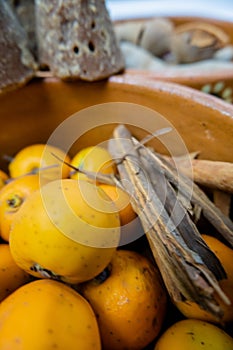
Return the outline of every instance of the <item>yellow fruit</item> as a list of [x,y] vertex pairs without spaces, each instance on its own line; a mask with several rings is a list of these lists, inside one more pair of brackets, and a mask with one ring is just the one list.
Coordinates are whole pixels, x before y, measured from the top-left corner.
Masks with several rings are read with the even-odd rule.
[[111,199],[115,204],[119,212],[121,224],[122,226],[127,224],[129,223],[136,218],[136,214],[133,209],[130,202],[130,198],[129,195],[118,187],[110,185],[105,184],[101,184],[99,185]]
[[29,283],[13,293],[0,304],[0,349],[29,350],[51,350],[55,349],[68,350],[89,350],[93,349],[97,350],[101,350],[99,331],[95,316],[89,304],[84,298],[71,288],[59,282],[50,280],[38,280]]
[[100,275],[96,278],[87,282],[82,286],[81,291],[90,303],[97,316],[102,341],[104,348],[114,350],[141,350],[151,342],[159,333],[165,317],[166,312],[167,296],[156,268],[148,259],[140,254],[133,251],[122,250],[118,250],[114,255],[108,268]]
[[214,325],[200,320],[190,319],[186,319],[178,322],[169,327],[160,337],[156,345],[154,350],[218,350],[233,350],[233,339],[226,333],[221,329]]
[[9,246],[8,244],[0,244],[0,301],[1,301],[18,288],[30,280],[30,275],[29,275],[23,270],[18,267],[12,257]]
[[4,188],[4,186],[9,178],[7,174],[2,170],[0,170],[0,190],[3,186]]
[[13,257],[18,265],[26,271],[37,277],[53,277],[71,283],[78,283],[93,278],[103,270],[109,263],[119,241],[120,229],[120,220],[113,203],[106,200],[106,195],[103,190],[88,182],[69,179],[64,179],[50,182],[34,193],[23,204],[18,212],[11,229],[10,238],[10,246]]
[[[92,172],[97,173],[97,172],[105,174],[114,174],[116,171],[116,167],[114,163],[110,154],[105,148],[97,146],[89,146],[91,147],[84,148],[80,151],[73,157],[71,161],[71,165],[75,166],[77,168],[85,170]],[[85,175],[79,172],[72,172],[70,177],[74,179],[80,179],[84,180],[93,181]]]
[[[9,173],[12,178],[18,177],[32,172],[40,170],[40,174],[49,179],[52,180],[60,178],[68,178],[70,171],[70,167],[62,163],[62,161],[70,162],[70,157],[62,150],[57,147],[51,145],[41,144],[34,144],[26,147],[22,149],[16,154],[12,160],[9,165]],[[61,159],[61,161],[57,159],[54,155],[55,155]]]
[[206,243],[219,259],[227,275],[227,279],[224,279],[219,282],[221,288],[231,301],[229,306],[217,297],[223,313],[221,320],[217,319],[213,315],[202,309],[195,303],[190,301],[183,301],[175,303],[177,307],[186,317],[190,318],[194,318],[202,320],[216,323],[229,322],[233,321],[233,258],[233,250],[224,244],[216,238],[208,235],[202,235],[202,236]]
[[40,178],[38,174],[28,175],[22,176],[18,178],[13,179],[3,187],[0,191],[0,235],[5,241],[9,241],[10,228],[16,214],[23,203],[33,192],[39,189],[42,184]]

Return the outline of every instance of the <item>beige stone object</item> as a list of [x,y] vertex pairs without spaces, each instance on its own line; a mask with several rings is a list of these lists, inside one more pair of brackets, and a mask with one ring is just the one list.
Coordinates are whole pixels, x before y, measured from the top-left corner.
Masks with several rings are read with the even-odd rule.
[[77,0],[36,0],[36,26],[39,61],[42,67],[47,66],[53,75],[62,79],[80,79],[90,81],[100,80],[120,71],[124,68],[124,60],[116,39],[112,23],[107,10],[104,0],[89,0],[85,1]]
[[27,45],[27,36],[24,30],[18,21],[9,4],[4,1],[0,1],[0,26],[1,30],[0,43],[0,49],[1,53],[0,62],[0,92],[13,89],[23,85],[31,79],[35,74],[35,70],[37,67],[33,57],[30,52]]

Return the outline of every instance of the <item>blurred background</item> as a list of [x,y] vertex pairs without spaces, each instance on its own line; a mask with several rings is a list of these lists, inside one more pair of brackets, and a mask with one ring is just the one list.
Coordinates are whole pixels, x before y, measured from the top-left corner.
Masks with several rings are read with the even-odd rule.
[[106,4],[109,11],[110,15],[113,20],[128,18],[132,18],[141,17],[183,15],[194,16],[198,16],[221,19],[233,22],[233,0],[195,0],[189,1],[181,0],[106,0]]

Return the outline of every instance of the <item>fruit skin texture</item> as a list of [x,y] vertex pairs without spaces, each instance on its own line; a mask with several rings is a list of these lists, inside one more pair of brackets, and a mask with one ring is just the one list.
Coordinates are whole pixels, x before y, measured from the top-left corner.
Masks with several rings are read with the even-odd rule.
[[35,191],[39,189],[42,184],[40,180],[41,180],[38,174],[28,175],[22,176],[18,178],[13,179],[0,190],[0,235],[5,241],[9,242],[9,236],[11,224],[14,219],[15,215],[26,198],[32,194]]
[[200,320],[188,319],[177,322],[170,327],[161,335],[156,344],[154,350],[166,350],[170,349],[175,350],[233,350],[233,339],[226,333],[221,329],[214,325]]
[[167,297],[166,291],[162,285],[158,272],[154,265],[146,258],[140,254],[133,251],[122,250],[118,250],[114,255],[110,264],[110,274],[103,282],[97,278],[84,284],[81,289],[81,293],[85,296],[98,316],[97,318],[104,349],[119,350],[137,350],[142,349],[150,343],[158,334],[161,328],[166,313]]
[[[99,172],[105,174],[116,174],[116,167],[109,152],[105,148],[98,146],[91,146],[81,149],[71,160],[71,165],[76,167],[82,169],[92,172]],[[74,179],[78,179],[87,180],[93,182],[94,180],[79,172],[72,172],[70,177]]]
[[30,281],[30,275],[25,272],[25,271],[18,267],[12,257],[9,246],[8,244],[0,244],[0,302],[18,288],[26,283]]
[[[71,158],[62,150],[57,147],[51,145],[41,144],[33,144],[23,148],[15,155],[13,159],[10,163],[8,167],[9,169],[10,177],[15,178],[32,172],[39,168],[41,169],[40,173],[46,178],[52,180],[60,178],[68,178],[70,171],[70,167],[64,164],[53,156],[52,152],[61,159],[69,163]],[[51,167],[49,166],[56,165],[56,167],[51,168],[44,170],[41,168]]]
[[192,302],[180,302],[176,303],[177,308],[188,318],[195,318],[206,321],[216,323],[225,323],[233,321],[233,259],[233,250],[216,238],[208,235],[202,235],[202,236],[206,243],[219,259],[227,275],[227,279],[219,280],[219,285],[231,301],[231,305],[226,305],[223,301],[219,300],[219,302],[223,311],[223,315],[220,320],[215,318],[215,317],[199,307],[196,303]]
[[95,315],[91,307],[83,297],[71,288],[60,282],[49,280],[36,280],[18,289],[3,301],[0,305],[0,349],[45,350],[59,349],[62,350],[89,350],[93,349],[97,350],[101,350],[99,331]]
[[50,182],[34,193],[25,201],[18,212],[11,229],[10,238],[10,246],[12,255],[17,264],[27,272],[37,277],[55,277],[69,283],[79,283],[95,277],[108,265],[119,241],[120,229],[120,222],[119,217],[112,202],[101,200],[102,196],[106,199],[106,194],[96,186],[85,181],[80,181],[69,179],[63,179]]

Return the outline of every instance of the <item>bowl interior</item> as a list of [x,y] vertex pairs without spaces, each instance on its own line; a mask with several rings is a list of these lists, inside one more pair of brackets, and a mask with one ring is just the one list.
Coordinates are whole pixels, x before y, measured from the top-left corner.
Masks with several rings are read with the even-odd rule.
[[[204,94],[194,89],[172,83],[160,81],[143,81],[134,76],[116,75],[105,81],[93,83],[80,82],[68,83],[54,79],[36,79],[23,88],[0,95],[0,118],[2,125],[0,134],[1,152],[0,166],[6,167],[3,155],[13,156],[20,148],[33,143],[46,142],[57,127],[75,113],[91,106],[112,102],[137,104],[148,108],[161,114],[165,120],[169,122],[182,139],[189,152],[200,151],[200,158],[228,161],[233,161],[233,115],[233,107],[229,104],[209,95]],[[99,143],[111,137],[114,124],[114,114],[111,108],[102,117],[102,125],[96,125],[95,114],[89,122],[88,130],[84,130],[80,136],[81,124],[75,125],[78,137],[78,141],[74,143],[73,152],[86,146]],[[141,111],[133,108],[128,108],[127,114],[120,120],[129,125],[134,135],[141,139],[145,134],[143,127],[145,117]],[[156,119],[151,118],[150,127],[154,131],[161,127]],[[157,150],[164,153],[166,151],[161,143],[154,141]],[[64,136],[69,139],[70,127]]]

